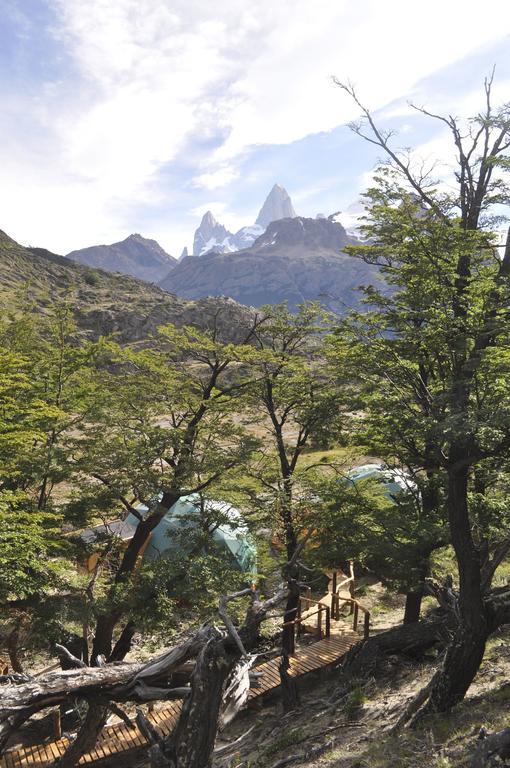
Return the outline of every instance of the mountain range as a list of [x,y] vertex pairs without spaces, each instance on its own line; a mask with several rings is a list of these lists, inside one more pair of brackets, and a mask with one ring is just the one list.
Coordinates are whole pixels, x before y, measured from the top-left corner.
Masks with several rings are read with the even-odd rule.
[[29,307],[36,313],[46,313],[53,300],[64,300],[72,307],[78,335],[95,340],[102,335],[114,334],[119,343],[147,342],[161,324],[173,323],[178,326],[193,325],[203,329],[218,327],[219,335],[223,340],[236,342],[243,339],[254,318],[254,310],[242,306],[229,298],[206,298],[190,301],[172,294],[155,285],[135,278],[85,266],[41,248],[25,248],[0,230],[0,305],[6,315],[19,310],[20,306]]
[[[358,304],[360,295],[356,290],[360,285],[379,284],[380,278],[377,268],[346,254],[345,248],[360,241],[353,235],[348,233],[338,220],[337,214],[327,217],[320,213],[315,219],[297,216],[287,191],[276,183],[263,204],[255,222],[233,233],[215,219],[210,210],[206,212],[194,236],[193,255],[185,248],[177,261],[155,241],[134,233],[119,243],[100,245],[73,251],[64,258],[39,249],[25,249],[26,253],[36,254],[45,259],[45,270],[58,264],[61,269],[75,267],[73,281],[81,282],[80,291],[88,290],[94,279],[93,274],[101,274],[100,285],[111,290],[113,278],[128,316],[135,306],[139,307],[142,296],[160,300],[170,292],[182,298],[194,301],[210,297],[229,297],[242,304],[255,307],[268,303],[287,302],[292,309],[306,300],[319,300],[339,313]],[[134,302],[125,295],[132,290],[133,282],[122,278],[127,275],[138,279],[135,289],[139,295]],[[92,267],[96,272],[76,272],[79,265]],[[108,311],[118,317],[118,312],[110,305]],[[89,309],[93,297],[88,294],[87,302]]]
[[355,244],[360,241],[347,233],[343,226],[332,217],[309,218],[295,217],[273,221],[249,248],[233,252],[209,252],[199,257],[189,256],[182,259],[160,284],[164,288],[186,298],[195,299],[202,296],[228,296],[241,303],[256,306],[268,303],[286,302],[293,308],[307,300],[319,300],[336,311],[343,312],[359,303],[358,285],[379,284],[380,278],[377,268],[342,252],[346,246]]

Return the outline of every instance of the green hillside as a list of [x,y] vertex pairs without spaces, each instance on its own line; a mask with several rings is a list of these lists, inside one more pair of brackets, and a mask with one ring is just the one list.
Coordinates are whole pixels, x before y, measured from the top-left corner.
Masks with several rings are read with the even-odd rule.
[[127,276],[81,265],[41,248],[25,248],[0,230],[0,300],[4,310],[11,310],[20,305],[34,304],[35,309],[44,312],[46,307],[57,298],[72,301],[78,328],[92,339],[104,334],[116,333],[120,341],[129,342],[140,340],[151,334],[159,325],[171,322],[180,325],[190,323],[206,328],[220,311],[220,321],[224,338],[237,340],[252,315],[252,310],[226,298],[207,298],[191,301],[176,296],[149,283]]

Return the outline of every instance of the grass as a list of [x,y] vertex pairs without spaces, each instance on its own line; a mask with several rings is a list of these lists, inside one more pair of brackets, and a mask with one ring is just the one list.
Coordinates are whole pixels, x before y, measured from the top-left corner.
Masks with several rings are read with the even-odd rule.
[[303,728],[295,728],[284,732],[273,742],[263,749],[261,759],[266,759],[295,744],[295,742],[303,738],[305,732]]
[[367,699],[364,687],[359,683],[354,683],[345,700],[343,707],[346,716],[349,720],[353,719],[359,715],[361,710]]

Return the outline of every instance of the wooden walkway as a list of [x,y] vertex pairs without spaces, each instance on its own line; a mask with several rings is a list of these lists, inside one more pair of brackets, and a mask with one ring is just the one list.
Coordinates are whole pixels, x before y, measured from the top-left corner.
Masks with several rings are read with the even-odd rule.
[[[354,643],[359,640],[359,634],[346,630],[341,634],[336,634],[309,645],[299,647],[290,661],[289,675],[300,677],[329,666],[342,657]],[[147,742],[135,723],[131,729],[123,723],[106,726],[95,748],[80,759],[79,765],[101,764],[116,756],[146,748]],[[51,766],[65,751],[69,745],[69,739],[62,738],[58,740],[7,752],[2,761],[3,768],[23,768],[30,765],[39,768]],[[258,698],[277,689],[280,684],[278,667],[279,657],[256,666],[253,671],[259,673],[256,687],[251,688],[248,698],[248,705]],[[148,719],[161,736],[168,736],[172,731],[178,719],[182,702],[174,701],[147,715]]]
[[[339,659],[361,638],[353,632],[346,632],[341,635],[331,636],[305,647],[300,647],[290,661],[289,675],[299,677],[329,666]],[[254,699],[280,687],[279,665],[280,656],[271,660],[253,668],[253,672],[262,673],[258,681],[258,686],[250,689],[248,703]]]
[[[364,614],[364,636],[369,637],[370,612],[354,599],[354,576],[351,563],[349,576],[334,568],[329,574],[331,579],[328,591],[321,599],[315,600],[310,597],[301,597],[295,620],[291,621],[297,637],[304,633],[312,633],[318,640],[307,646],[297,646],[295,653],[290,659],[289,675],[301,677],[334,664],[361,638],[357,631],[359,611]],[[82,756],[78,765],[100,764],[105,768],[126,758],[128,753],[132,761],[137,753],[142,758],[147,747],[147,742],[135,722],[131,727],[124,723],[117,723],[105,727],[94,749]],[[50,742],[7,752],[0,762],[1,768],[45,768],[53,765],[69,746],[70,740],[64,737]],[[279,665],[280,658],[276,657],[255,667],[252,671],[257,673],[256,682],[249,691],[247,705],[253,703],[256,699],[276,690],[280,686]],[[173,730],[178,720],[182,706],[182,701],[174,701],[147,715],[148,720],[162,737],[167,737]],[[344,617],[340,611],[346,608],[350,611],[349,617]]]
[[[94,749],[90,752],[83,755],[78,765],[88,765],[100,762],[115,755],[147,747],[147,742],[135,722],[132,728],[123,723],[106,726]],[[21,768],[25,766],[52,766],[57,759],[64,754],[70,742],[66,737],[61,739],[5,753],[2,763],[5,768]],[[178,719],[182,705],[182,701],[176,701],[170,703],[160,710],[150,713],[147,718],[161,736],[167,737],[172,731]]]

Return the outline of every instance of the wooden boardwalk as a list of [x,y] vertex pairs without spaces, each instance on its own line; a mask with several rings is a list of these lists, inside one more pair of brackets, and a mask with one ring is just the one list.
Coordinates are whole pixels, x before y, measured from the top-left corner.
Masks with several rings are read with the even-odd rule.
[[[340,634],[332,635],[307,646],[298,647],[295,655],[290,659],[289,675],[300,677],[329,666],[342,657],[354,643],[359,640],[359,635],[350,630],[345,630]],[[106,726],[94,749],[81,757],[79,765],[99,764],[108,762],[117,755],[121,759],[121,755],[146,748],[148,744],[135,723],[131,729],[123,723]],[[56,759],[63,755],[69,744],[69,739],[63,738],[50,742],[7,752],[2,761],[3,768],[22,768],[29,766],[40,768],[53,765]],[[248,705],[259,697],[277,689],[280,684],[278,667],[279,657],[256,666],[253,671],[259,673],[256,687],[251,688],[248,698]],[[161,736],[168,736],[172,731],[178,719],[182,702],[174,701],[147,715],[148,719]]]
[[[135,722],[130,729],[124,722],[105,727],[95,747],[91,752],[84,754],[80,760],[78,765],[87,765],[104,762],[107,758],[137,749],[147,748],[147,742]],[[20,768],[24,766],[52,766],[57,759],[64,754],[70,742],[66,737],[57,740],[5,753],[2,763],[5,768]],[[176,701],[170,703],[160,710],[150,713],[147,718],[161,736],[168,736],[172,731],[178,719],[182,705],[182,701]]]
[[[299,647],[295,654],[290,660],[289,675],[299,677],[328,666],[340,659],[349,649],[355,643],[361,638],[353,632],[346,632],[341,635],[331,636],[305,647]],[[258,681],[258,686],[250,689],[248,703],[254,699],[280,687],[279,664],[280,656],[253,668],[253,672],[262,673]]]
[[[297,646],[294,654],[290,659],[289,675],[301,677],[334,664],[361,638],[357,631],[359,611],[364,614],[364,636],[368,637],[370,621],[370,612],[354,599],[354,573],[350,563],[350,577],[335,568],[328,575],[331,579],[327,594],[317,600],[301,596],[295,620],[289,622],[294,628],[294,633],[297,638],[304,633],[311,633],[317,637],[317,641],[305,646]],[[126,723],[117,723],[105,727],[94,749],[82,756],[78,765],[98,764],[108,768],[129,756],[131,762],[137,756],[143,757],[148,744],[135,722],[130,728]],[[7,752],[0,762],[1,768],[45,768],[53,765],[58,758],[64,754],[70,743],[68,738],[64,737],[46,743]],[[249,691],[247,705],[253,704],[256,699],[276,690],[280,685],[279,666],[280,656],[254,667],[252,671],[257,673],[256,682]],[[183,703],[178,699],[148,714],[147,719],[162,737],[167,737],[173,730],[178,720]],[[343,616],[341,611],[346,608],[350,611],[349,617]]]

